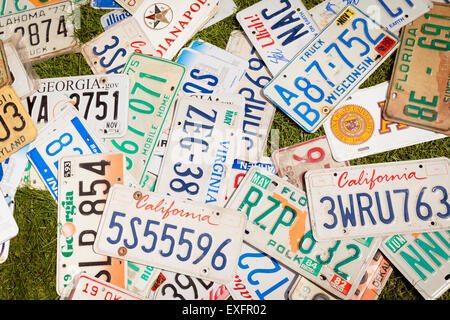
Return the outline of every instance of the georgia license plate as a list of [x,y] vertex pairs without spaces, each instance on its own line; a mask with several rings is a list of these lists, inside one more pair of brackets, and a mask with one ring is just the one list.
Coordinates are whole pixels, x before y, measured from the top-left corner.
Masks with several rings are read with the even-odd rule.
[[330,148],[326,137],[322,136],[315,139],[311,140],[285,148],[277,150],[272,153],[272,159],[280,177],[288,176],[288,182],[294,185],[301,190],[305,190],[304,177],[305,173],[309,170],[324,168],[331,168],[349,166],[349,162],[337,162],[332,158]]
[[387,100],[383,115],[385,119],[410,125],[448,135],[450,134],[450,96],[448,88],[448,75],[450,71],[450,57],[449,53],[450,47],[449,35],[450,25],[450,4],[436,4],[433,9],[404,28],[393,71]]
[[68,286],[79,272],[86,272],[120,287],[125,287],[126,275],[126,261],[96,254],[93,250],[93,245],[96,235],[97,229],[110,187],[115,184],[124,184],[124,158],[122,154],[91,154],[85,155],[63,157],[59,160],[58,177],[59,186],[58,195],[58,226],[57,251],[56,290],[60,296],[64,287]]
[[238,262],[238,269],[232,283],[227,284],[227,288],[232,296],[233,300],[287,300],[287,293],[293,282],[298,275],[291,271],[266,254],[244,243],[242,249]]
[[129,75],[130,81],[129,106],[128,115],[128,130],[123,137],[106,141],[112,150],[116,150],[126,155],[126,168],[142,187],[148,185],[149,174],[147,169],[149,160],[152,155],[168,113],[173,103],[185,73],[185,67],[167,60],[139,54],[132,54],[124,69],[124,73]]
[[216,204],[220,206],[225,203],[225,197],[227,177],[236,148],[236,140],[233,135],[238,129],[243,111],[242,107],[215,101],[204,100],[191,97],[183,97],[178,100],[175,111],[166,152],[161,167],[159,176],[165,179],[158,179],[155,189],[158,192],[203,203]]
[[5,198],[2,191],[0,189],[0,249],[2,249],[2,244],[7,241],[16,236],[18,232],[18,227],[11,211]]
[[[245,226],[245,217],[232,210],[168,196],[158,193],[149,193],[144,190],[115,185],[111,189],[101,220],[94,246],[96,252],[107,255],[146,265],[150,265],[166,270],[185,274],[224,284],[232,280],[242,243],[243,230]],[[147,215],[153,211],[153,216]],[[145,219],[141,217],[151,217]]]
[[31,144],[27,154],[28,158],[42,179],[47,188],[56,201],[58,198],[58,181],[57,177],[58,161],[63,156],[82,154],[101,153],[106,151],[100,139],[95,136],[92,131],[79,116],[76,109],[68,108],[62,112],[62,113],[40,130],[39,137]]
[[0,162],[4,161],[11,156],[11,155],[32,142],[38,136],[38,130],[13,88],[6,86],[0,89],[0,108],[1,106],[0,119],[1,126],[0,133]]
[[131,14],[124,10],[118,9],[120,10],[115,10],[108,13],[102,16],[101,15],[100,21],[102,26],[105,31],[117,23],[131,16]]
[[330,114],[331,111],[369,77],[393,52],[398,44],[398,38],[393,34],[374,22],[361,11],[353,6],[349,6],[312,41],[297,54],[263,90],[264,94],[276,105],[306,131],[310,133],[315,132]]
[[359,284],[370,261],[378,247],[381,240],[372,238],[331,241],[316,241],[312,234],[309,219],[306,194],[280,177],[268,173],[259,168],[253,167],[249,171],[227,204],[227,208],[235,209],[248,217],[248,221],[245,229],[244,241],[274,258],[287,267],[333,293],[343,299],[351,299]]
[[70,77],[58,78],[40,79],[40,87],[36,93],[29,97],[24,102],[27,107],[29,113],[36,124],[41,128],[68,106],[75,107],[83,117],[91,128],[94,129],[98,137],[103,138],[121,137],[126,133],[127,127],[128,102],[129,88],[129,80],[127,75],[119,75],[112,74],[108,75],[94,75]]
[[429,159],[384,163],[308,171],[305,176],[313,234],[317,240],[346,239],[367,236],[383,236],[399,233],[408,233],[450,229],[450,206],[447,200],[450,187],[450,160],[446,158]]
[[23,38],[24,43],[27,48],[29,58],[33,62],[73,51],[78,45],[75,35],[75,26],[80,18],[79,13],[75,10],[71,1],[64,1],[32,9],[17,13],[6,15],[0,18],[0,38],[3,40],[9,37],[14,33],[19,33]]
[[39,7],[63,1],[61,0],[13,0],[15,1],[7,0],[1,0],[0,16],[4,16],[5,14],[9,14],[21,12],[25,10],[28,10],[32,8]]
[[429,300],[438,298],[450,288],[449,273],[450,275],[450,264],[449,260],[450,252],[450,230],[431,232],[430,233],[394,235],[383,240],[380,249],[386,256],[389,260],[402,274],[419,292],[424,298]]
[[4,42],[0,40],[0,88],[6,85],[8,85],[12,84],[13,80],[11,76],[10,69],[8,64],[7,57],[3,43]]
[[127,278],[126,289],[140,295],[140,296],[147,297],[151,294],[151,289],[159,274],[161,270],[152,266],[146,266],[134,263],[127,261]]
[[301,0],[262,0],[251,6],[238,12],[236,17],[248,38],[256,49],[270,72],[275,75],[310,41],[317,35],[320,31]]
[[333,157],[339,161],[346,161],[421,143],[439,139],[447,137],[445,135],[389,121],[382,118],[382,113],[385,106],[387,92],[389,85],[388,81],[383,83],[369,88],[361,89],[352,94],[350,98],[338,106],[328,120],[324,122],[324,128]]

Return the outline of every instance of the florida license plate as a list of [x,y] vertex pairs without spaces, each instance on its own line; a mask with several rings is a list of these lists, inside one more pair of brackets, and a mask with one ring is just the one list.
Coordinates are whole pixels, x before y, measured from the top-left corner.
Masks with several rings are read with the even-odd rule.
[[368,236],[386,236],[391,234],[443,230],[450,229],[450,207],[447,199],[450,188],[450,160],[446,158],[428,159],[374,164],[308,171],[305,176],[313,234],[317,240],[345,239]]
[[6,15],[0,18],[0,38],[4,40],[14,33],[19,33],[23,38],[24,43],[27,48],[29,58],[33,62],[49,58],[58,55],[68,53],[74,50],[78,44],[75,35],[75,29],[79,22],[80,17],[79,12],[75,10],[71,1],[65,1],[32,9],[17,13]]
[[245,230],[244,241],[269,255],[293,271],[305,277],[339,297],[343,299],[351,299],[359,284],[370,261],[382,240],[373,238],[329,241],[316,241],[311,230],[308,211],[308,201],[305,193],[281,178],[266,172],[259,168],[253,167],[249,171],[225,207],[234,209],[246,215],[248,219]]
[[330,114],[332,110],[367,79],[393,52],[398,44],[398,38],[393,34],[372,20],[361,11],[353,6],[348,6],[313,40],[297,54],[263,90],[264,94],[276,105],[306,131],[310,133],[315,132]]
[[448,87],[448,77],[450,70],[450,57],[449,53],[450,47],[449,35],[450,25],[450,5],[436,3],[432,10],[406,26],[401,35],[401,42],[392,74],[390,86],[384,114],[385,119],[410,125],[448,135],[450,134],[450,96]]
[[232,210],[150,192],[144,190],[115,185],[111,189],[101,220],[94,246],[95,252],[134,262],[188,275],[224,284],[232,280],[242,243],[242,237],[245,224],[245,217]]

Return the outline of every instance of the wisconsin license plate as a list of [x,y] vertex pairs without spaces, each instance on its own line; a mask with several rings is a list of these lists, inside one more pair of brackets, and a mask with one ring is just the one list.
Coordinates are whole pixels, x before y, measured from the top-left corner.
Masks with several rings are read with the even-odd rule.
[[0,189],[0,249],[5,249],[2,248],[2,244],[9,240],[17,235],[18,231],[18,227],[12,213],[4,196],[2,191]]
[[293,271],[305,277],[339,297],[343,299],[351,299],[359,284],[370,261],[379,245],[380,240],[372,238],[331,241],[317,241],[313,236],[310,225],[308,211],[308,201],[305,193],[281,178],[266,172],[259,168],[253,167],[249,171],[225,207],[240,211],[247,216],[248,220],[245,230],[244,241],[269,255]]
[[[105,208],[94,245],[94,249],[98,253],[107,255],[146,265],[150,265],[169,271],[178,272],[200,278],[224,284],[232,280],[242,243],[242,236],[246,218],[232,210],[168,196],[158,193],[141,193],[145,190],[124,187],[117,185],[112,187]],[[146,214],[153,212],[152,217]]]
[[94,75],[59,78],[40,79],[40,86],[37,92],[24,101],[27,107],[29,113],[36,124],[41,128],[68,106],[76,108],[86,121],[91,128],[94,129],[98,137],[103,138],[121,137],[126,134],[127,124],[129,85],[129,79],[127,75],[111,75]]
[[29,57],[32,62],[49,58],[58,55],[74,51],[78,44],[75,35],[75,27],[79,22],[80,17],[79,12],[75,11],[71,1],[64,1],[12,14],[6,15],[0,18],[0,38],[3,40],[9,37],[14,33],[19,33],[22,37],[28,52]]
[[85,272],[112,284],[124,288],[126,279],[126,263],[122,260],[97,254],[92,250],[98,226],[111,185],[124,183],[124,158],[122,154],[93,154],[86,155],[63,157],[59,160],[58,177],[59,186],[58,195],[58,226],[57,249],[56,291],[61,295],[64,288],[70,284],[77,274]]
[[398,45],[398,40],[396,36],[373,21],[361,11],[353,6],[349,6],[312,41],[297,54],[263,90],[267,97],[305,130],[310,133],[315,132],[330,114],[334,107],[341,102],[369,77],[372,72],[386,60]]
[[398,233],[408,233],[439,230],[445,230],[450,228],[450,207],[447,199],[450,186],[449,168],[450,162],[448,158],[428,159],[374,164],[308,171],[305,176],[313,234],[317,240],[344,239],[367,236],[385,236]]
[[450,134],[450,96],[448,88],[448,77],[450,70],[450,57],[448,53],[450,49],[449,33],[450,27],[450,5],[436,3],[431,11],[414,21],[403,30],[401,38],[401,44],[399,49],[391,78],[391,82],[385,109],[383,114],[385,119],[410,125],[448,135]]

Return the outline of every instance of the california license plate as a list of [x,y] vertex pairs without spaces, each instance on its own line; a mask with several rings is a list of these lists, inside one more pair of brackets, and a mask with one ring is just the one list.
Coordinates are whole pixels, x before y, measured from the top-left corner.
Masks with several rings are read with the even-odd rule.
[[449,53],[450,47],[449,35],[450,25],[450,5],[436,3],[431,11],[414,21],[403,30],[401,37],[401,41],[393,71],[386,106],[383,114],[385,119],[410,125],[448,135],[450,134],[450,98],[448,80],[450,69],[450,57]]
[[111,188],[94,245],[94,250],[98,253],[120,258],[145,265],[149,265],[169,271],[178,272],[200,278],[224,284],[232,280],[242,243],[242,237],[245,224],[245,217],[232,210],[168,196],[158,193],[147,192],[143,190],[116,185]]
[[409,234],[400,234],[385,238],[380,247],[381,250],[389,260],[418,291],[426,300],[437,299],[450,288],[449,273],[450,275],[450,263],[448,259],[450,255],[450,230],[436,232]]
[[276,75],[297,53],[317,35],[320,31],[301,0],[262,0],[251,6],[238,12],[236,17],[247,36],[259,54],[272,75]]
[[86,272],[117,286],[124,288],[126,279],[126,263],[122,260],[97,254],[93,250],[93,245],[96,235],[98,226],[111,185],[124,183],[124,158],[122,154],[91,154],[86,155],[63,157],[59,160],[58,177],[59,186],[58,195],[58,226],[57,251],[56,290],[60,296],[64,288],[69,285],[76,275],[82,272]]
[[127,124],[129,85],[129,79],[127,75],[119,75],[111,74],[109,75],[96,75],[56,78],[40,79],[40,86],[37,92],[24,101],[27,107],[29,113],[36,124],[41,128],[68,106],[75,107],[83,117],[91,128],[94,129],[98,137],[103,138],[107,138],[120,137],[126,134]]
[[7,241],[16,236],[19,230],[15,220],[6,200],[4,195],[0,189],[0,249],[2,249],[2,244]]
[[384,163],[308,171],[305,176],[313,234],[317,240],[347,239],[366,236],[385,236],[398,233],[408,233],[450,229],[450,207],[447,199],[450,188],[450,160],[446,158],[429,159]]
[[316,241],[311,230],[308,211],[308,201],[305,193],[281,178],[266,172],[259,168],[253,167],[249,171],[225,207],[237,210],[248,217],[248,221],[245,230],[244,241],[269,255],[288,268],[343,299],[351,299],[359,284],[370,261],[378,247],[381,240],[372,238],[330,241]]
[[348,6],[320,34],[297,54],[263,90],[266,96],[306,131],[310,133],[315,132],[330,114],[332,110],[367,79],[393,52],[398,44],[398,38],[393,34],[372,20],[361,11],[353,6]]
[[27,48],[29,58],[33,62],[74,51],[78,44],[75,35],[75,27],[78,23],[80,18],[79,13],[75,10],[71,1],[64,1],[12,14],[6,15],[0,18],[0,38],[3,40],[10,37],[14,33],[19,33],[23,38],[24,43]]

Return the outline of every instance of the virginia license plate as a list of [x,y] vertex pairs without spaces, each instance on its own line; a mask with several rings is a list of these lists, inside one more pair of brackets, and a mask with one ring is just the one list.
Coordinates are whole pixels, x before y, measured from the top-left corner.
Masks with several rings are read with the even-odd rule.
[[372,72],[386,60],[398,45],[398,40],[396,36],[373,21],[361,11],[353,6],[348,6],[320,34],[297,54],[263,90],[266,96],[306,131],[310,133],[315,132],[330,114],[334,107],[341,102],[369,77]]
[[410,125],[448,135],[450,134],[450,98],[449,87],[450,57],[449,53],[450,47],[449,35],[450,25],[450,5],[436,3],[431,11],[414,21],[403,30],[401,37],[401,41],[393,71],[386,106],[383,114],[385,119]]
[[399,233],[407,233],[450,229],[450,206],[447,200],[450,187],[450,162],[448,158],[428,159],[374,164],[308,171],[305,176],[313,234],[317,240],[345,239],[367,236],[383,236]]
[[2,249],[2,244],[7,241],[16,236],[18,232],[18,227],[11,211],[5,198],[2,191],[0,189],[0,249]]
[[305,193],[281,178],[266,172],[259,168],[253,167],[249,171],[225,207],[237,210],[249,217],[245,230],[244,241],[274,258],[280,263],[343,299],[351,299],[359,284],[370,261],[379,245],[381,240],[372,238],[330,241],[317,241],[313,236],[310,225],[308,211],[308,201]]
[[[95,252],[146,265],[150,265],[169,271],[178,272],[200,278],[224,284],[232,280],[242,243],[242,237],[245,224],[245,217],[232,210],[168,196],[158,193],[148,193],[142,189],[127,188],[116,184],[111,190],[102,216],[94,246]],[[151,216],[147,215],[152,212]]]

